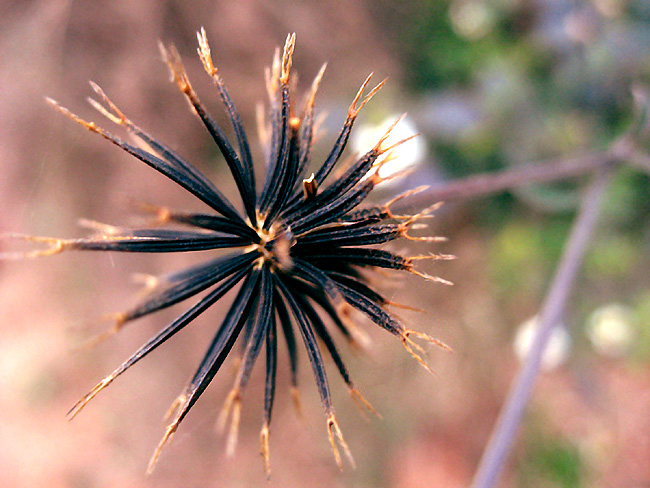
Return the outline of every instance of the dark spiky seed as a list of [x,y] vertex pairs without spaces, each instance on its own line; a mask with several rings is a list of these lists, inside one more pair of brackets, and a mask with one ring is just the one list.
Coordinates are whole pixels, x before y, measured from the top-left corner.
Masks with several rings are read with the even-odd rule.
[[114,332],[127,323],[205,292],[204,296],[155,335],[116,370],[100,382],[70,410],[70,418],[76,415],[88,402],[126,370],[178,332],[239,284],[238,292],[189,384],[171,407],[171,421],[151,461],[151,471],[162,448],[217,373],[238,339],[241,343],[240,364],[233,388],[228,396],[220,420],[222,425],[232,416],[228,450],[233,451],[242,397],[258,355],[265,349],[266,365],[264,412],[261,445],[265,468],[269,470],[268,440],[274,396],[279,334],[284,337],[290,365],[292,390],[297,401],[298,334],[303,341],[326,414],[329,437],[337,463],[341,466],[338,445],[350,456],[335,417],[319,339],[357,402],[374,411],[359,393],[332,338],[327,322],[331,322],[352,343],[359,339],[359,331],[346,318],[350,309],[357,309],[382,328],[399,337],[409,352],[425,367],[420,348],[409,336],[413,335],[446,347],[428,336],[405,328],[383,308],[392,303],[368,286],[367,270],[380,268],[410,271],[426,278],[433,278],[413,270],[415,258],[447,259],[452,256],[434,255],[410,258],[367,246],[384,243],[403,237],[416,240],[437,240],[433,238],[413,238],[406,233],[411,224],[425,213],[414,216],[394,216],[389,205],[366,208],[358,207],[381,180],[379,175],[380,157],[392,148],[385,145],[389,130],[379,142],[338,176],[327,178],[338,164],[359,111],[385,82],[381,82],[363,98],[372,75],[365,80],[349,109],[344,125],[327,157],[308,178],[306,171],[312,165],[311,149],[314,127],[314,98],[325,68],[318,73],[300,116],[296,117],[290,91],[290,75],[295,36],[288,36],[281,58],[278,51],[266,78],[270,101],[267,174],[261,192],[257,192],[252,157],[241,119],[213,63],[204,30],[198,34],[200,59],[216,86],[230,120],[239,150],[235,149],[194,92],[175,48],[160,48],[176,83],[214,140],[229,167],[242,200],[243,214],[196,168],[130,121],[95,83],[90,84],[103,103],[91,99],[91,105],[143,143],[135,146],[84,120],[50,100],[58,110],[174,181],[209,207],[214,213],[185,213],[148,205],[142,207],[156,217],[156,227],[133,230],[89,222],[98,232],[98,236],[72,240],[23,236],[14,236],[48,245],[46,249],[24,254],[30,256],[54,254],[66,250],[141,252],[183,252],[230,248],[236,251],[151,281],[151,291],[142,302],[115,317]]

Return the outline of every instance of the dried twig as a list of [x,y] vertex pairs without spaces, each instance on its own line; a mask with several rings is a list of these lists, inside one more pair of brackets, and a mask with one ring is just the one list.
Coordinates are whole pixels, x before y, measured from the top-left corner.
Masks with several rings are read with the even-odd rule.
[[584,196],[581,208],[574,225],[556,274],[541,309],[538,328],[524,364],[512,387],[478,469],[472,487],[477,488],[487,488],[493,486],[507,456],[539,370],[541,359],[553,329],[560,321],[565,311],[565,307],[597,221],[603,194],[610,177],[611,171],[603,170],[596,177]]
[[594,175],[594,180],[586,191],[563,256],[541,309],[538,329],[524,364],[513,384],[479,465],[472,484],[472,488],[490,488],[494,485],[510,450],[540,367],[541,359],[554,327],[561,321],[576,278],[600,213],[600,206],[605,189],[616,166],[626,164],[639,170],[650,173],[650,157],[643,150],[648,130],[648,97],[635,95],[637,106],[637,117],[625,134],[613,142],[607,150],[574,157],[526,165],[490,174],[483,174],[441,184],[421,193],[409,202],[424,206],[436,201],[464,200],[502,192],[508,189],[535,183],[546,183],[590,174]]

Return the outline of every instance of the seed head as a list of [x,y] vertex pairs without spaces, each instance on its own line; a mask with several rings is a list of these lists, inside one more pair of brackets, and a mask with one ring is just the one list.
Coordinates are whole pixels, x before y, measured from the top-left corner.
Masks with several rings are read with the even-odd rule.
[[263,426],[260,441],[265,470],[269,472],[269,435],[275,394],[278,341],[283,336],[290,367],[291,393],[298,408],[297,381],[299,342],[304,344],[324,409],[328,435],[337,464],[342,465],[339,449],[354,463],[334,413],[323,356],[329,354],[355,402],[368,411],[375,412],[354,383],[331,336],[337,328],[352,346],[364,342],[362,331],[348,317],[355,308],[381,328],[399,338],[408,352],[427,368],[422,347],[413,341],[414,336],[447,349],[445,345],[425,334],[406,329],[385,309],[394,304],[372,288],[369,273],[374,270],[405,271],[444,283],[449,282],[417,271],[414,266],[419,259],[452,259],[449,255],[431,254],[409,258],[375,246],[401,238],[434,242],[441,238],[412,237],[409,233],[432,209],[413,215],[394,215],[391,204],[424,188],[412,190],[383,205],[361,206],[371,192],[383,180],[378,173],[381,162],[399,142],[388,147],[385,143],[397,120],[371,149],[346,166],[340,161],[359,111],[382,87],[385,80],[369,90],[372,74],[364,81],[349,108],[342,128],[324,161],[313,161],[311,150],[316,124],[314,114],[315,97],[326,66],[319,70],[302,109],[296,108],[290,88],[295,35],[288,35],[282,54],[277,51],[266,81],[270,105],[267,125],[262,131],[267,157],[265,180],[258,188],[249,144],[241,118],[213,62],[206,34],[202,28],[198,35],[198,53],[221,98],[234,133],[236,148],[209,114],[194,90],[174,47],[159,47],[174,81],[217,145],[231,172],[241,198],[242,213],[219,190],[212,181],[182,157],[133,123],[94,82],[90,84],[98,98],[89,103],[110,121],[122,127],[139,142],[133,145],[48,99],[57,110],[161,173],[205,204],[208,210],[202,213],[176,211],[171,208],[141,205],[156,221],[150,228],[130,229],[85,221],[98,234],[83,239],[63,239],[15,235],[11,237],[36,243],[44,248],[21,254],[5,254],[3,258],[48,255],[70,250],[170,253],[229,249],[201,263],[161,277],[145,276],[147,293],[134,307],[113,316],[114,325],[102,339],[139,318],[196,297],[196,301],[88,392],[69,412],[70,419],[120,375],[190,323],[233,289],[234,298],[192,378],[169,410],[169,424],[148,468],[151,472],[162,449],[230,355],[238,356],[238,371],[218,422],[224,430],[230,418],[228,453],[234,452],[243,396],[255,363],[264,349],[266,366]]

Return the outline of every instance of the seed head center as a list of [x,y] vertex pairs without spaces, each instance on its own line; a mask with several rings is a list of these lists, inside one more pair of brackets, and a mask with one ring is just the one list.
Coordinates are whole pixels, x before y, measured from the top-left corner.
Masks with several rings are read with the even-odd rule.
[[287,229],[273,225],[269,229],[265,229],[261,226],[255,229],[261,241],[255,245],[261,256],[260,264],[267,264],[274,268],[278,268],[286,270],[291,268],[292,262],[290,255],[290,249],[294,242],[293,234]]

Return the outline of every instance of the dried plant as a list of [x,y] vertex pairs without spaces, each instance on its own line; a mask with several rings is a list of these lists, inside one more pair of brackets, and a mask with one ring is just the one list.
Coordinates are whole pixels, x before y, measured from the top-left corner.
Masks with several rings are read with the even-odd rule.
[[[370,287],[370,273],[375,270],[402,270],[446,284],[443,279],[427,275],[413,268],[417,259],[451,259],[440,254],[406,257],[373,246],[402,238],[420,241],[439,241],[437,237],[412,237],[408,232],[436,206],[415,215],[395,216],[390,205],[423,189],[412,190],[383,205],[359,208],[371,191],[383,180],[378,169],[391,158],[391,149],[405,141],[389,146],[386,141],[393,126],[366,154],[346,165],[339,162],[359,111],[383,85],[383,80],[364,96],[372,75],[367,77],[350,106],[344,124],[327,158],[319,165],[312,165],[311,149],[315,128],[314,101],[325,67],[317,74],[299,117],[293,100],[291,72],[295,35],[288,36],[282,54],[277,50],[266,80],[270,102],[269,127],[262,131],[268,159],[265,181],[258,192],[249,143],[239,115],[213,62],[205,31],[198,32],[199,57],[219,93],[232,126],[238,148],[234,148],[223,131],[205,109],[191,85],[175,48],[160,47],[175,82],[214,140],[229,167],[241,197],[243,215],[204,174],[128,119],[95,83],[91,84],[100,101],[90,100],[93,107],[132,136],[137,143],[127,142],[49,100],[59,111],[161,173],[209,207],[209,213],[190,213],[148,205],[143,207],[154,215],[155,224],[145,229],[129,229],[86,221],[98,234],[84,239],[15,236],[47,247],[21,256],[50,255],[69,250],[166,253],[231,249],[235,251],[177,272],[148,280],[148,295],[136,306],[114,316],[115,324],[101,339],[138,319],[206,292],[198,301],[156,334],[119,367],[101,381],[69,411],[73,418],[87,403],[125,371],[186,326],[234,288],[240,285],[192,380],[174,402],[169,413],[171,420],[150,463],[151,472],[162,449],[231,353],[240,360],[233,388],[228,395],[219,421],[222,426],[231,418],[227,451],[234,452],[242,398],[256,360],[264,348],[266,361],[264,416],[260,440],[265,469],[269,473],[269,431],[274,400],[279,329],[284,337],[290,365],[292,393],[297,404],[298,330],[311,365],[325,413],[329,439],[337,464],[341,467],[340,446],[353,464],[353,460],[335,418],[323,357],[322,347],[331,358],[357,405],[374,412],[351,378],[331,334],[336,329],[351,343],[359,342],[360,332],[348,317],[353,308],[399,339],[410,354],[428,369],[420,346],[413,341],[413,336],[445,348],[444,344],[423,333],[404,328],[385,308],[395,304]],[[306,179],[310,166],[318,166]],[[232,352],[238,342],[241,350]]]

